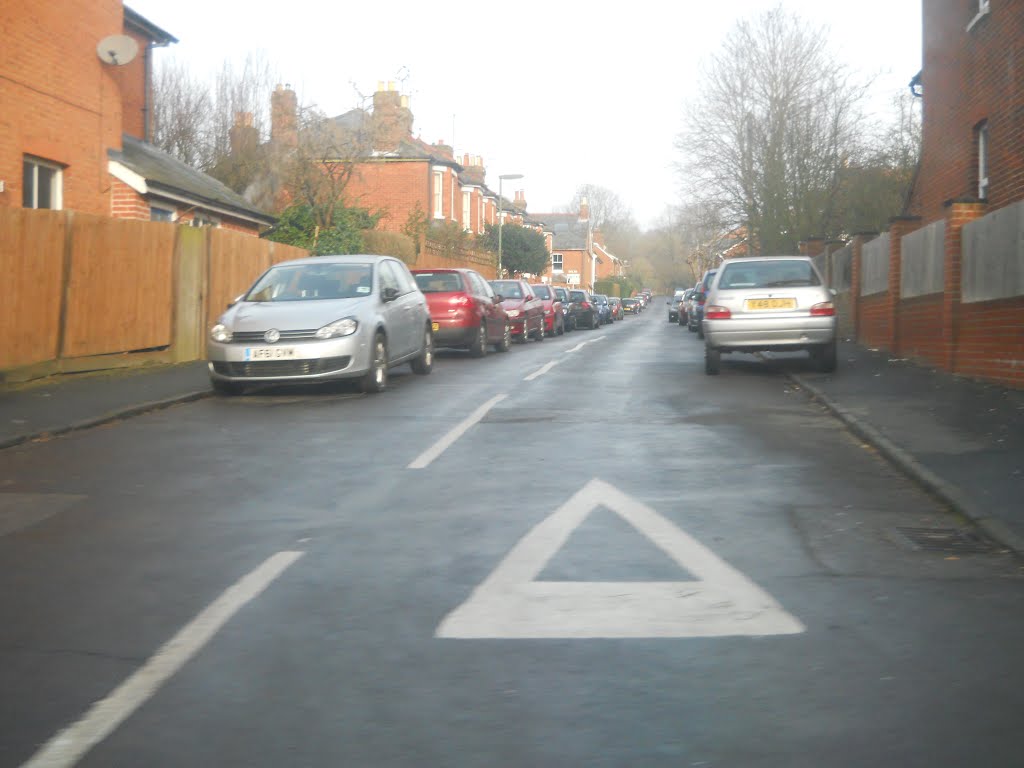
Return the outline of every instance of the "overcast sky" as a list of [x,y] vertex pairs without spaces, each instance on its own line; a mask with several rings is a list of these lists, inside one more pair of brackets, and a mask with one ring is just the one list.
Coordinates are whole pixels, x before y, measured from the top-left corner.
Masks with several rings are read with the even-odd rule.
[[452,0],[435,5],[398,0],[387,3],[249,0],[246,4],[208,0],[127,0],[126,4],[181,41],[157,54],[158,61],[171,56],[193,63],[196,73],[214,70],[226,59],[242,61],[248,53],[262,53],[297,91],[301,103],[312,103],[333,116],[359,105],[359,93],[372,94],[378,82],[391,80],[410,97],[415,133],[430,142],[454,143],[457,156],[467,153],[483,156],[489,185],[497,191],[499,174],[522,173],[525,178],[505,184],[505,197],[523,188],[530,212],[550,211],[569,203],[579,183],[599,184],[616,192],[645,228],[679,197],[672,167],[674,137],[681,130],[685,103],[695,95],[700,64],[722,48],[723,39],[739,18],[751,18],[779,4],[815,26],[824,26],[836,58],[875,80],[871,107],[881,111],[921,67],[921,0],[721,0],[717,2],[647,0],[613,3],[522,0],[513,3]]

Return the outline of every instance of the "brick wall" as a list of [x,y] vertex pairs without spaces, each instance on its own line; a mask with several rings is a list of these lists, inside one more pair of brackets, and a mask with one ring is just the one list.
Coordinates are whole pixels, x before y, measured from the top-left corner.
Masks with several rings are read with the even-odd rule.
[[423,216],[430,216],[430,193],[432,180],[429,161],[381,161],[361,164],[354,172],[346,189],[346,204],[384,212],[378,228],[385,231],[401,232],[409,217],[416,209],[417,204]]
[[961,307],[957,332],[954,371],[959,374],[993,381],[1020,388],[1024,385],[1024,296],[1010,299],[966,304]]
[[887,292],[860,297],[858,304],[857,334],[859,343],[871,347],[887,347],[890,336],[890,326],[891,308]]
[[926,223],[943,217],[944,201],[977,195],[976,125],[987,119],[989,127],[989,204],[996,209],[1024,199],[1024,77],[1021,63],[1024,59],[1024,13],[1020,0],[992,2],[990,13],[966,30],[979,6],[974,0],[929,0],[923,18],[923,115],[922,158],[909,212],[923,216]]
[[111,178],[111,204],[110,215],[114,218],[125,219],[150,220],[150,210],[149,203],[131,187],[118,179]]
[[901,301],[898,307],[897,317],[899,346],[898,353],[903,356],[922,359],[934,362],[942,359],[945,345],[942,334],[943,294],[932,294]]
[[99,61],[95,49],[99,39],[122,30],[123,12],[121,0],[53,0],[43,3],[16,3],[17,11],[4,14],[4,44],[0,49],[0,101],[3,105],[3,128],[0,132],[0,180],[5,181],[5,191],[0,194],[0,206],[22,206],[22,156],[29,154],[63,165],[63,208],[105,215],[109,212],[110,181],[106,169],[108,148],[120,148],[122,117],[119,78],[126,76]]

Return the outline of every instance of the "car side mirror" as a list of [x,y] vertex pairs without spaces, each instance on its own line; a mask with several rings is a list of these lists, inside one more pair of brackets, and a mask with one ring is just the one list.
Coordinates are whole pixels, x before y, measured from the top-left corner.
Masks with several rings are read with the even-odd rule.
[[494,303],[498,304],[504,301],[504,297],[500,294],[495,294],[494,297]]
[[229,309],[237,304],[243,300],[246,294],[241,294],[233,299],[230,303],[228,303],[226,308]]
[[834,297],[838,296],[838,291],[834,288],[830,288],[829,293]]
[[389,302],[393,301],[398,298],[399,294],[398,288],[392,287],[385,287],[382,291],[382,298],[384,302]]

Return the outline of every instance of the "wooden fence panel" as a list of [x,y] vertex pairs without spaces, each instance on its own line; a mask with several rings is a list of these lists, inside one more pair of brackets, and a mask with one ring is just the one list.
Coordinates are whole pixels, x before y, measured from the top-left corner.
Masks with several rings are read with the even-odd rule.
[[112,219],[75,213],[72,220],[71,255],[63,355],[69,357],[115,353],[165,347],[171,344],[173,306],[173,260],[176,225]]
[[477,271],[487,280],[496,279],[496,268],[495,257],[489,253],[465,250],[457,250],[450,252],[445,252],[442,248],[428,241],[414,263],[411,267],[417,269],[444,268],[469,268]]
[[266,241],[270,247],[270,258],[271,264],[276,264],[282,261],[304,258],[309,257],[309,252],[302,248],[281,243]]
[[214,322],[230,302],[249,288],[256,278],[270,266],[270,242],[247,235],[222,229],[209,230],[209,273],[207,313],[210,323]]
[[0,305],[0,370],[52,360],[56,357],[59,339],[60,307],[62,299],[63,261],[67,216],[66,212],[0,207],[0,272],[7,282]]

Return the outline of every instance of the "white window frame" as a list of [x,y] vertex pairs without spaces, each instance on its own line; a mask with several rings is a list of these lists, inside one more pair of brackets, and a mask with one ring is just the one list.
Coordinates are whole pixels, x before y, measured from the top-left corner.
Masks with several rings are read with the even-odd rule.
[[472,192],[467,190],[462,192],[462,215],[463,219],[462,223],[464,232],[472,232],[472,223],[471,219],[472,215]]
[[[23,155],[23,183],[25,176],[25,170],[30,166],[32,183],[31,189],[23,189],[23,208],[61,210],[63,206],[63,166],[31,155]],[[49,205],[39,205],[38,194],[39,186],[38,181],[40,169],[52,173]],[[25,205],[25,195],[29,191],[31,195],[31,204]]]
[[978,170],[978,198],[983,200],[988,198],[989,188],[989,162],[990,154],[989,147],[990,143],[988,122],[986,121],[978,125],[977,134]]
[[552,253],[551,256],[552,274],[559,274],[564,272],[564,259],[562,253]]
[[433,218],[438,219],[443,219],[443,174],[439,171],[433,171]]

